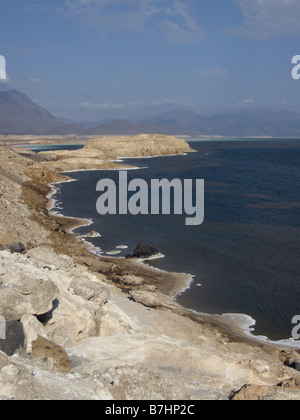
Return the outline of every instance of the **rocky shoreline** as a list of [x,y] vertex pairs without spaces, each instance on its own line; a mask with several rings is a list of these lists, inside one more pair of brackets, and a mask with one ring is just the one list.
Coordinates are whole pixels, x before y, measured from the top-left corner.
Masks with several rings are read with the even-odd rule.
[[[49,196],[52,184],[66,180],[51,163],[61,161],[58,157],[22,155],[8,147],[0,146],[0,275],[0,314],[6,318],[8,340],[0,340],[0,399],[61,399],[65,400],[88,399],[168,400],[211,399],[300,399],[300,373],[291,367],[300,357],[298,352],[258,342],[247,337],[240,331],[233,331],[231,324],[222,323],[214,317],[190,313],[171,298],[189,282],[189,276],[163,272],[144,265],[137,261],[98,257],[90,253],[86,244],[70,231],[85,221],[60,217],[49,212]],[[114,157],[105,153],[103,160],[107,162]],[[184,151],[176,149],[174,154]],[[164,152],[171,154],[169,148]],[[150,147],[147,153],[153,153]],[[5,348],[11,342],[11,348]]]

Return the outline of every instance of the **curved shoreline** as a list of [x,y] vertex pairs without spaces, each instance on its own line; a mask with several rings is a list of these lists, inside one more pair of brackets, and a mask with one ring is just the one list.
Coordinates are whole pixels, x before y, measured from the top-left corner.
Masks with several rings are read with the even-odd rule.
[[[68,179],[47,168],[47,160],[21,155],[6,147],[0,147],[1,238],[13,231],[14,237],[8,240],[24,241],[25,253],[21,255],[4,250],[0,254],[0,271],[5,274],[0,288],[2,292],[13,284],[27,284],[31,293],[20,297],[24,302],[36,296],[43,296],[47,308],[25,307],[21,321],[26,335],[25,349],[11,357],[0,354],[0,399],[49,399],[76,400],[80,399],[113,400],[210,400],[253,399],[300,399],[300,374],[289,363],[290,359],[299,359],[299,353],[280,347],[259,343],[232,328],[232,320],[226,323],[216,317],[191,313],[178,304],[170,297],[182,287],[183,279],[166,272],[161,272],[136,261],[92,255],[85,243],[72,231],[81,221],[50,214],[47,208],[52,184]],[[37,319],[35,314],[44,312],[51,308],[51,319]],[[46,282],[55,289],[56,301],[43,287]],[[1,299],[4,310],[11,308]]]
[[[246,314],[222,314],[218,315],[208,314],[189,309],[189,308],[182,306],[184,310],[191,314],[191,317],[195,319],[204,317],[220,324],[220,327],[228,328],[232,330],[230,335],[242,338],[244,340],[248,340],[252,343],[269,345],[277,347],[285,347],[296,350],[300,350],[300,343],[289,339],[284,339],[276,341],[271,340],[267,337],[261,336],[257,336],[252,333],[256,324],[256,320]],[[154,270],[161,273],[167,273],[177,278],[175,290],[167,294],[176,302],[176,297],[182,294],[191,287],[194,280],[194,274],[168,272],[164,270],[154,267],[150,267]],[[71,218],[62,214],[56,214],[51,206],[49,209],[52,214],[63,218],[75,220],[76,226],[68,230],[69,233],[78,236],[74,231],[79,228],[87,226],[92,226],[93,222],[91,219]],[[117,262],[124,259],[113,255],[101,255],[101,253],[97,252],[98,248],[86,239],[82,241],[87,246],[89,251],[99,258],[108,259]],[[124,170],[140,170],[142,167],[129,168],[122,165],[118,168],[112,168],[111,171]],[[98,169],[88,169],[90,170],[70,171],[61,172],[63,175],[74,172],[102,171]],[[59,184],[78,181],[75,178],[55,183],[53,184]],[[135,262],[142,264],[144,268],[149,267],[143,262],[146,260],[135,260]],[[49,197],[50,203],[52,196],[58,191],[53,188]],[[159,155],[157,156],[149,156],[144,159],[151,158],[163,157]],[[125,159],[134,159],[124,157],[119,162],[123,163]],[[140,157],[136,157],[135,159],[142,159]],[[119,161],[115,159],[114,164]],[[179,155],[170,155],[174,157]],[[54,203],[53,199],[52,204]]]

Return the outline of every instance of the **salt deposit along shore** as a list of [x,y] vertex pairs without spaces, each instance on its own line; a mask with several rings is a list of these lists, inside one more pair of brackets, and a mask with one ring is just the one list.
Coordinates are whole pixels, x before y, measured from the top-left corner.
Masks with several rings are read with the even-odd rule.
[[119,156],[126,156],[125,141],[128,145],[128,156],[134,150],[137,156],[164,154],[180,154],[192,151],[185,142],[175,143],[172,150],[172,140],[159,136],[139,138],[122,140],[118,150],[118,140],[109,139],[111,149],[107,150],[107,143],[103,139],[84,149],[92,161],[85,163],[84,150],[79,157],[66,151],[63,158],[56,153],[25,156],[8,147],[0,146],[0,313],[7,321],[7,339],[0,342],[0,399],[124,400],[220,400],[237,399],[300,400],[300,374],[294,367],[298,367],[300,356],[295,350],[260,342],[248,337],[228,320],[206,315],[193,314],[175,302],[172,297],[189,284],[190,275],[168,273],[150,268],[134,260],[121,260],[96,256],[88,250],[88,245],[70,231],[86,221],[65,218],[49,213],[49,197],[51,184],[67,180],[56,171],[118,167],[113,161]]

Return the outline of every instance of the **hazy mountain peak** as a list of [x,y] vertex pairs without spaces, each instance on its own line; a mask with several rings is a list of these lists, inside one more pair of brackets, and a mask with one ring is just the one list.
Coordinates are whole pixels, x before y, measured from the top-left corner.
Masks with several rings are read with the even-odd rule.
[[70,124],[66,124],[60,120],[56,118],[48,111],[34,102],[24,94],[16,90],[8,90],[4,91],[0,91],[0,134],[62,134],[75,133],[79,131],[79,126]]
[[[204,117],[189,109],[174,109],[146,117],[135,123],[122,119],[103,123],[87,128],[82,125],[69,122],[56,118],[48,111],[34,102],[24,94],[16,90],[0,91],[0,134],[52,134],[121,135],[134,135],[143,133],[152,134],[179,135],[189,135],[195,137],[202,135],[220,135],[226,137],[250,137],[254,136],[261,137],[267,136],[280,137],[300,137],[300,115],[294,112],[252,109],[208,117]],[[99,114],[99,121],[103,118]]]

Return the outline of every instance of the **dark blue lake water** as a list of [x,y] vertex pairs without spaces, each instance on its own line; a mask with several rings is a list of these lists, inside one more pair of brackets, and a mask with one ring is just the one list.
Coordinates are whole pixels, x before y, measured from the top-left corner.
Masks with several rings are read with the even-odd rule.
[[55,196],[62,213],[66,216],[92,218],[94,225],[75,231],[81,234],[96,230],[103,237],[88,239],[96,246],[101,248],[104,253],[116,250],[118,245],[127,245],[128,249],[121,251],[120,257],[131,253],[140,241],[155,247],[166,257],[154,263],[159,268],[179,272],[189,273],[195,276],[190,289],[177,298],[180,303],[191,309],[212,314],[233,313],[247,314],[256,320],[255,334],[264,335],[274,340],[291,338],[292,318],[300,312],[300,140],[246,140],[240,141],[191,142],[191,146],[199,152],[182,156],[141,159],[126,159],[127,164],[144,168],[128,172],[129,180],[137,177],[149,181],[154,178],[205,179],[205,222],[199,226],[185,226],[185,215],[127,216],[113,215],[99,216],[96,210],[96,202],[99,196],[96,190],[96,183],[103,178],[110,178],[118,182],[119,173],[115,171],[101,171],[79,172],[70,174],[77,182],[61,184]]

